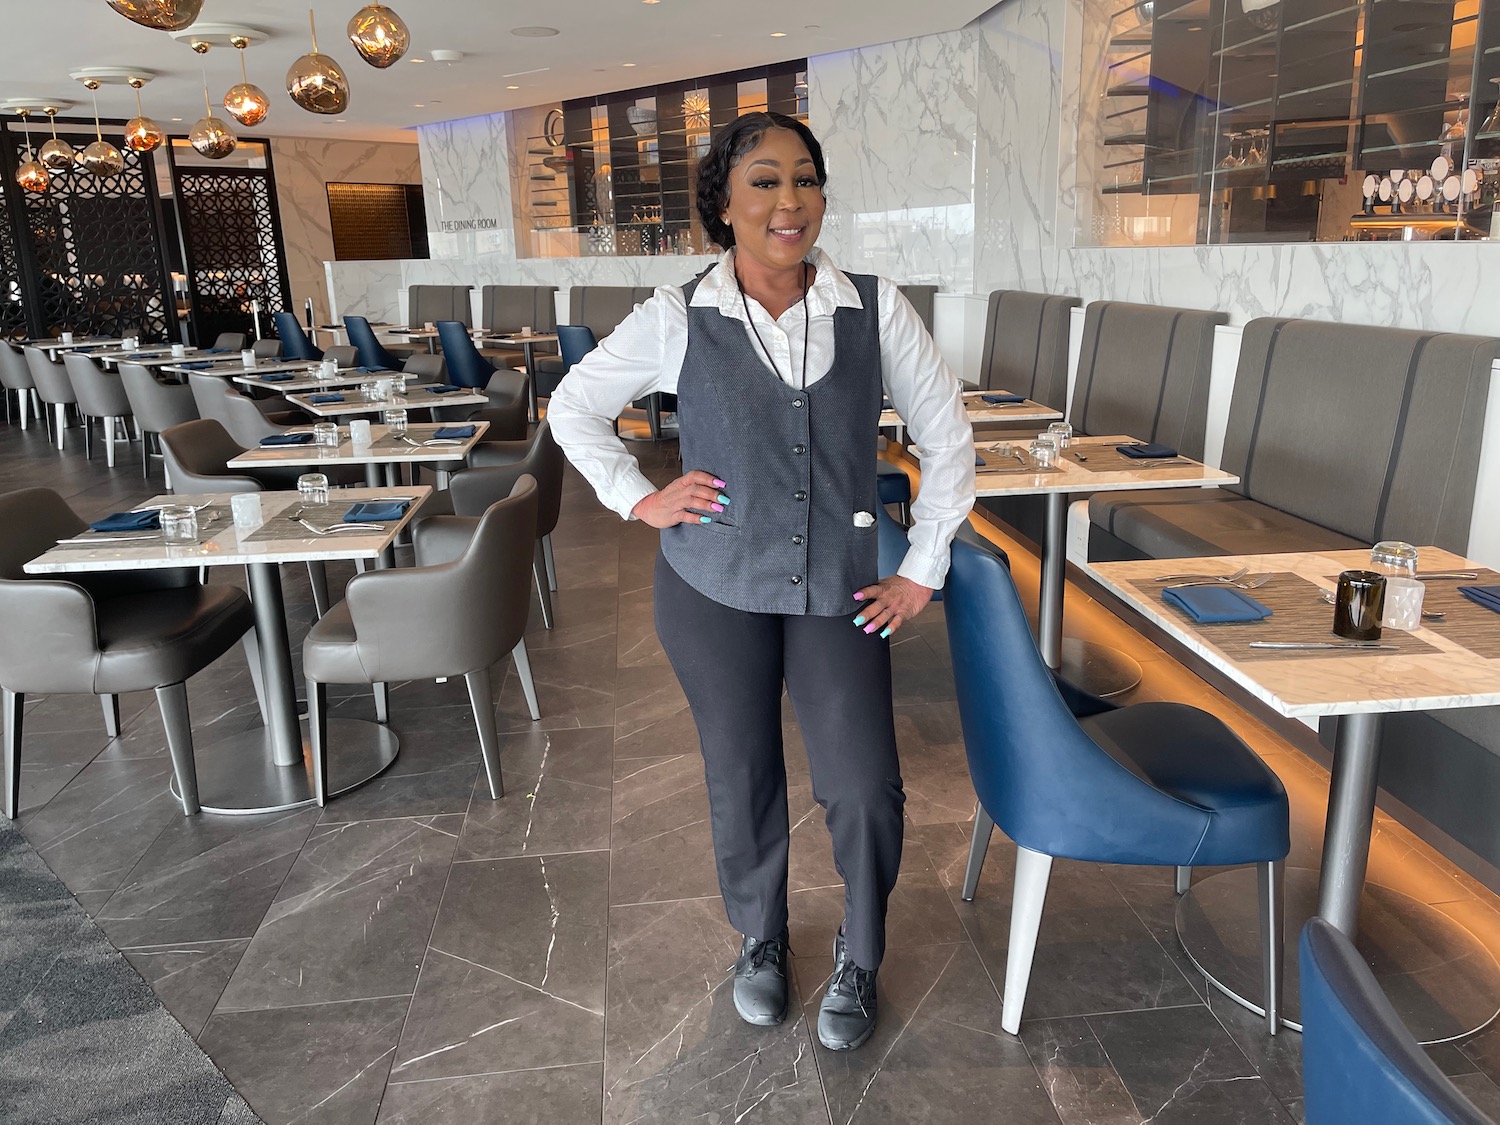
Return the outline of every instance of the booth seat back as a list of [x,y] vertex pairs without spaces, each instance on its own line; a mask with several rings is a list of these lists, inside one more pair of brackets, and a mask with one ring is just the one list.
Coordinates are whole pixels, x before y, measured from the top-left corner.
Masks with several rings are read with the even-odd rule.
[[935,296],[938,291],[938,285],[902,284],[897,287],[912,305],[922,320],[929,334],[933,331]]
[[472,320],[470,297],[472,286],[419,284],[408,287],[408,303],[407,326],[420,329],[425,323],[443,320],[458,320],[469,326]]
[[535,332],[541,334],[554,332],[556,325],[555,286],[531,285],[485,285],[481,292],[482,312],[481,325],[488,332],[514,332],[528,325]]
[[602,340],[639,305],[651,297],[656,290],[651,286],[607,286],[588,285],[571,287],[569,324],[588,326],[593,332],[596,340]]
[[978,380],[981,389],[1010,391],[1061,411],[1066,408],[1070,311],[1081,303],[1077,297],[997,289],[989,294],[983,349]]

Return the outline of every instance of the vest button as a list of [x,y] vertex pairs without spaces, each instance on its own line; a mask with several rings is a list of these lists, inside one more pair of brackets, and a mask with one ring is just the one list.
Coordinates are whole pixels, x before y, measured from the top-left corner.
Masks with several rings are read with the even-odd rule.
[[793,575],[790,579],[791,584],[796,585],[800,585],[802,581],[801,576]]
[[806,501],[808,495],[805,490],[799,490],[794,493],[794,500],[801,502]]
[[791,405],[796,408],[801,408],[803,405],[803,399],[797,398],[792,400]]
[[802,545],[805,541],[805,537],[799,534],[791,537],[791,542],[795,545]]
[[806,446],[803,444],[797,444],[792,448],[792,452],[796,455],[802,455],[806,453]]

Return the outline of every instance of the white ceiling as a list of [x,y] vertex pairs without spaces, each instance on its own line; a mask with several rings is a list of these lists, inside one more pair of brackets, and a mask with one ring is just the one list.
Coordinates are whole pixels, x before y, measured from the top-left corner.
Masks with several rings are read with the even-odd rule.
[[[268,40],[246,51],[250,79],[271,94],[272,110],[264,124],[243,134],[413,141],[412,126],[832,52],[962,27],[992,5],[993,0],[630,0],[394,0],[389,4],[410,26],[413,41],[407,57],[383,72],[363,63],[343,32],[346,22],[364,0],[315,0],[320,48],[339,62],[351,79],[352,101],[342,120],[306,113],[285,94],[284,73],[296,57],[310,49],[306,4],[296,0],[206,0],[200,22],[241,24],[268,32]],[[133,24],[98,0],[0,0],[4,14],[0,53],[0,98],[72,99],[86,111],[89,94],[68,72],[89,66],[127,66],[154,69],[158,76],[142,91],[146,112],[174,131],[187,128],[203,113],[202,68],[217,108],[227,87],[239,80],[239,63],[233,48],[215,48],[203,57],[165,34]],[[120,119],[134,114],[134,93],[123,85],[99,90],[100,113]],[[441,48],[461,50],[466,57],[458,64],[409,61]],[[561,34],[547,38],[517,38],[510,29],[537,25],[555,27]]]

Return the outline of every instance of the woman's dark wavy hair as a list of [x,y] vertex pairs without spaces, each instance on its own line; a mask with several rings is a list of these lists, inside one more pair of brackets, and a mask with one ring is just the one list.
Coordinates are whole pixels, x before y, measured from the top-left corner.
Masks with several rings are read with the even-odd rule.
[[729,202],[731,171],[743,156],[757,145],[769,129],[785,129],[796,133],[805,145],[813,162],[818,185],[826,186],[827,174],[821,145],[808,127],[797,119],[775,112],[752,112],[739,117],[716,135],[708,151],[699,163],[696,202],[700,218],[711,241],[727,250],[735,245],[733,230],[721,217]]

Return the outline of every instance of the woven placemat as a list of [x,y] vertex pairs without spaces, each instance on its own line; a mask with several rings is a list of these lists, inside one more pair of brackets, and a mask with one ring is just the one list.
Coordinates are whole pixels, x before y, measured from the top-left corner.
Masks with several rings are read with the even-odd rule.
[[1477,578],[1460,580],[1442,579],[1425,581],[1423,611],[1438,611],[1447,614],[1443,621],[1424,620],[1423,627],[1486,659],[1500,659],[1500,615],[1470,601],[1459,592],[1459,587],[1471,585],[1487,586],[1500,584],[1500,573],[1487,569],[1476,570]]
[[[977,473],[1014,474],[1033,474],[1062,472],[1061,467],[1056,465],[1043,466],[1031,457],[1025,446],[1019,443],[976,443],[975,448],[977,453],[985,459],[986,465],[976,467]],[[999,455],[995,451],[996,445],[1007,445],[1020,456]]]
[[[153,546],[162,544],[158,532],[145,531],[139,532],[122,531],[108,532],[90,532],[84,532],[78,541],[62,542],[55,544],[58,549],[101,549],[113,547]],[[198,510],[198,520],[200,531],[200,541],[206,540],[224,531],[230,522],[230,508],[226,505],[210,505]],[[110,541],[113,536],[156,535],[158,538],[127,541],[120,540]]]
[[[263,542],[280,540],[341,539],[347,536],[342,533],[326,536],[318,536],[288,513],[300,510],[300,505],[293,505],[289,510],[267,518],[261,527],[250,533],[241,535],[241,542]],[[357,501],[338,501],[311,509],[302,516],[315,526],[323,528],[342,522],[344,513]],[[386,527],[400,520],[383,521],[368,520],[359,522],[381,523]],[[348,538],[359,538],[349,533]]]
[[1397,652],[1386,649],[1310,650],[1273,650],[1249,648],[1250,642],[1337,642],[1343,639],[1332,633],[1333,607],[1322,600],[1320,588],[1310,580],[1289,572],[1277,572],[1262,586],[1242,592],[1271,609],[1272,616],[1253,622],[1198,624],[1179,608],[1161,599],[1163,584],[1147,580],[1130,583],[1148,600],[1162,600],[1162,604],[1229,657],[1238,662],[1286,659],[1322,659],[1332,657],[1419,655],[1431,654],[1440,651],[1409,633],[1391,629],[1384,630],[1379,643],[1397,646]]
[[1096,445],[1074,445],[1063,453],[1063,457],[1076,463],[1083,469],[1093,472],[1110,472],[1144,470],[1156,468],[1179,470],[1196,467],[1196,463],[1178,458],[1133,458],[1120,453],[1115,446],[1106,444]]

